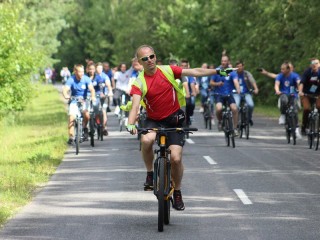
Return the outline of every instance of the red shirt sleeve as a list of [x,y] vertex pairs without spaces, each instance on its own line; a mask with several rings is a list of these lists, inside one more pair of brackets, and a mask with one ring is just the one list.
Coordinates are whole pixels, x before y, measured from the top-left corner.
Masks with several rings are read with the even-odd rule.
[[172,66],[170,65],[171,68],[174,74],[175,79],[181,79],[182,69],[181,67],[177,66]]
[[133,84],[130,92],[130,96],[133,96],[131,95],[136,94],[142,96],[142,93],[140,89],[134,85]]

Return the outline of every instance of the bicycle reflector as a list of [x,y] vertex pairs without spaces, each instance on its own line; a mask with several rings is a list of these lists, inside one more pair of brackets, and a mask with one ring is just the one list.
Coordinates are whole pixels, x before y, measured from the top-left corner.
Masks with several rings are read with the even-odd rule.
[[166,138],[165,140],[166,136],[160,136],[160,143],[161,145],[165,145],[166,141]]

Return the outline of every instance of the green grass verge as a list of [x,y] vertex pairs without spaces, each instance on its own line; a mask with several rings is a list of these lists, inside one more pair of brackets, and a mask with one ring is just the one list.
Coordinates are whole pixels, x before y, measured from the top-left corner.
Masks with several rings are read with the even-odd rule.
[[67,121],[67,116],[65,108],[60,95],[56,89],[52,86],[36,85],[37,95],[30,103],[25,111],[14,116],[12,115],[5,116],[1,121],[0,126],[0,142],[1,142],[0,155],[0,226],[20,208],[31,200],[35,190],[46,183],[57,167],[63,158],[64,153],[66,149]]

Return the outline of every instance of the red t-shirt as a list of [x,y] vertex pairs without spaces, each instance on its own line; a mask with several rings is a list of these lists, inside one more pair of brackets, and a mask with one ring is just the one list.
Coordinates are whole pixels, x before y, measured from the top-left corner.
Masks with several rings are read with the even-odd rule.
[[[178,101],[177,94],[173,86],[170,82],[161,71],[158,67],[155,74],[151,76],[144,74],[147,86],[147,93],[144,100],[146,104],[146,109],[148,118],[155,120],[161,120],[167,117],[181,108]],[[170,66],[173,71],[175,79],[180,79],[181,77],[182,68],[175,66]],[[142,91],[138,88],[133,85],[131,90],[130,95],[136,94],[142,96]]]

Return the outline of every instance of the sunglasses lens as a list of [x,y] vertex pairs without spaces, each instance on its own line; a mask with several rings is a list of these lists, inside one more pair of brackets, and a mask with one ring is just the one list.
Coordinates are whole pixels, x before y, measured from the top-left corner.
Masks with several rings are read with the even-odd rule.
[[143,61],[147,61],[148,59],[148,57],[144,57],[140,59]]
[[153,54],[148,57],[151,59],[152,59],[156,56]]

